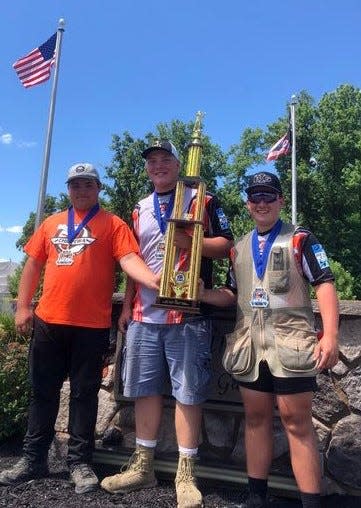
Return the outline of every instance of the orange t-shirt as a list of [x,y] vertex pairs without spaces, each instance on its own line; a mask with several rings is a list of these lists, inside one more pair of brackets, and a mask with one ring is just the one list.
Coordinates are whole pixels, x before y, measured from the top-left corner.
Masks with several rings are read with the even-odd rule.
[[[69,246],[67,234],[68,211],[62,212],[52,215],[44,221],[27,243],[24,249],[27,254],[45,264],[45,271],[42,295],[36,308],[36,314],[45,322],[95,328],[108,328],[111,323],[111,301],[114,288],[116,262],[129,253],[138,253],[139,249],[133,234],[125,222],[115,215],[101,209],[84,227]],[[75,213],[75,230],[83,218]]]

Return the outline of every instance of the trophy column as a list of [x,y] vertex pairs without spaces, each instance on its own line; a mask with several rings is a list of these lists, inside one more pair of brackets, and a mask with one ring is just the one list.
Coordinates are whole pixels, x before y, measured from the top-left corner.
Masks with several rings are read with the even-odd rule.
[[[203,238],[203,221],[206,187],[200,176],[200,168],[202,147],[201,140],[201,121],[203,116],[202,112],[197,112],[187,159],[186,175],[178,180],[175,193],[175,200],[172,218],[168,219],[168,224],[165,241],[165,251],[163,269],[159,294],[154,305],[163,308],[180,310],[189,313],[199,313],[198,287],[199,283]],[[188,253],[189,261],[187,269],[181,270],[176,268],[178,249],[174,242],[177,228],[186,229],[191,232],[192,238],[191,249]],[[193,214],[183,212],[184,206],[184,199],[186,187],[191,187],[197,189]]]

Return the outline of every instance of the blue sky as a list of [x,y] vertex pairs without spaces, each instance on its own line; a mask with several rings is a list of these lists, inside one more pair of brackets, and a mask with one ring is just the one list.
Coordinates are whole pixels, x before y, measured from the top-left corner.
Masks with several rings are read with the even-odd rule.
[[76,162],[89,161],[97,165],[101,175],[113,156],[110,147],[112,134],[128,130],[133,136],[142,137],[159,123],[178,119],[187,122],[193,119],[197,109],[205,112],[204,131],[225,150],[237,142],[246,127],[265,127],[284,114],[287,101],[301,90],[307,90],[316,101],[345,82],[361,87],[361,5],[359,0],[310,0],[286,1],[254,0],[250,2],[239,0],[152,0],[92,0],[14,0],[2,3],[0,27],[0,173],[1,177],[0,214],[0,259],[21,260],[22,255],[14,246],[29,215],[37,206],[52,81],[27,89],[23,88],[12,67],[14,61],[45,41],[56,31],[59,18],[64,18],[65,22],[48,180],[47,192],[54,196],[66,190],[64,182],[68,167]]

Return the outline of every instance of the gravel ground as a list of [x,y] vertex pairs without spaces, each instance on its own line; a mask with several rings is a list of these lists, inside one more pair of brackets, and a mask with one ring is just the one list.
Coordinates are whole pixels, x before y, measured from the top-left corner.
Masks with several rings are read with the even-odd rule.
[[[160,480],[159,487],[124,495],[111,495],[100,489],[91,493],[80,495],[75,494],[73,485],[70,484],[67,470],[65,464],[54,459],[50,459],[50,467],[51,475],[45,479],[31,481],[12,487],[0,487],[0,507],[13,508],[85,508],[123,508],[128,507],[151,508],[176,508],[176,499],[172,479],[166,479]],[[246,494],[245,490],[222,484],[203,482],[200,485],[204,498],[205,508],[235,508]],[[21,444],[17,440],[0,444],[0,469],[5,469],[15,463],[21,455]],[[361,498],[334,495],[324,498],[324,506],[328,508],[361,508]],[[271,508],[301,508],[300,501],[281,498],[271,498]],[[96,472],[101,479],[108,474],[114,473],[114,469],[96,467]]]

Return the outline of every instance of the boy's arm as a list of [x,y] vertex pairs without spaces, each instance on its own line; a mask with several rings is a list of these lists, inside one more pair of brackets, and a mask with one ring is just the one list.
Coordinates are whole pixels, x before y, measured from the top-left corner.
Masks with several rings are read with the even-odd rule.
[[[222,259],[227,257],[231,248],[233,245],[233,241],[221,236],[216,236],[218,237],[203,238],[202,249],[202,256],[215,259]],[[192,243],[192,237],[186,231],[178,229],[175,233],[175,245],[179,248],[190,250]]]
[[[227,219],[223,211],[217,196],[213,195],[205,204],[205,211],[208,218],[210,235],[205,235],[202,244],[202,256],[207,258],[220,259],[227,258],[230,250],[233,245],[233,236]],[[179,248],[189,250],[191,249],[192,237],[192,230],[187,228],[182,230],[177,227],[175,234],[175,245]]]
[[137,282],[142,284],[150,289],[159,290],[160,274],[157,275],[152,272],[144,262],[139,255],[134,252],[132,252],[120,258],[119,262],[122,269],[126,274]]
[[200,281],[200,285],[199,296],[200,301],[208,304],[223,307],[231,306],[235,304],[237,299],[236,295],[232,292],[229,288],[225,287],[214,289],[205,289],[204,286],[203,281]]
[[315,286],[315,290],[323,325],[323,335],[316,346],[314,353],[314,357],[317,362],[317,368],[321,370],[333,367],[338,362],[338,339],[339,311],[338,300],[335,288],[333,282],[328,281]]
[[15,325],[18,332],[23,333],[29,333],[33,317],[33,312],[31,306],[32,299],[38,284],[44,263],[39,261],[33,257],[29,257],[26,262],[23,269],[19,284],[17,303],[15,317]]

